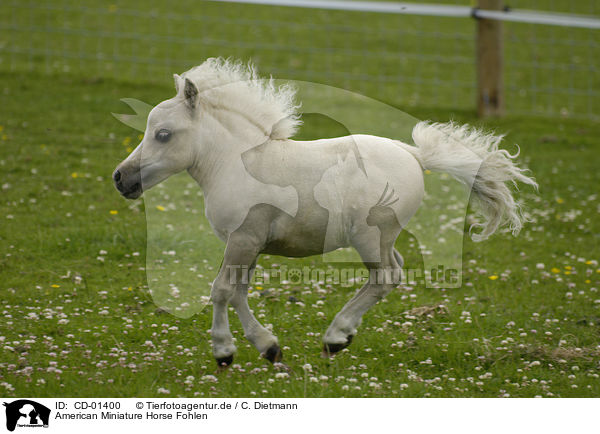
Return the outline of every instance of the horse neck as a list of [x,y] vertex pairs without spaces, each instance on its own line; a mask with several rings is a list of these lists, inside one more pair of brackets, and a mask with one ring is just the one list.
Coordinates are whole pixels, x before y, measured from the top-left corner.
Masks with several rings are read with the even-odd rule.
[[194,157],[194,162],[187,171],[198,183],[206,195],[223,172],[224,166],[238,160],[242,153],[269,140],[261,129],[257,128],[251,123],[235,122],[235,114],[228,120],[218,119],[212,116],[207,120],[207,124],[203,126],[202,131],[210,131],[206,136],[197,138],[197,151]]

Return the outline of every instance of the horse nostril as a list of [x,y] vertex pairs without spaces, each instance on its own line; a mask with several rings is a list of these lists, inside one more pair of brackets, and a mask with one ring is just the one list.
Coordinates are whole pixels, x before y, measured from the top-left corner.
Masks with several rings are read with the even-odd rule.
[[121,178],[121,174],[119,170],[115,170],[114,175],[113,173],[113,178],[115,182],[119,182]]

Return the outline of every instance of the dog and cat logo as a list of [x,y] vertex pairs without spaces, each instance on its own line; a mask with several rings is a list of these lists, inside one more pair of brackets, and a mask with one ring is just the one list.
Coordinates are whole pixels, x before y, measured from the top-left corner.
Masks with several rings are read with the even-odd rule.
[[51,410],[43,405],[31,400],[22,399],[24,400],[17,400],[10,403],[2,403],[6,408],[6,427],[10,432],[14,431],[16,427],[22,428],[23,427],[29,428],[42,427],[47,428],[49,423],[50,414]]

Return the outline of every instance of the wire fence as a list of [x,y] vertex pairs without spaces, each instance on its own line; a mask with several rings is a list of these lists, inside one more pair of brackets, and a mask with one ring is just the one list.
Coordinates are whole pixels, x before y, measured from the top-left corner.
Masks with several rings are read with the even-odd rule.
[[[0,71],[53,73],[67,73],[76,76],[110,78],[129,81],[167,83],[174,72],[181,72],[215,55],[254,61],[262,73],[280,78],[313,81],[356,91],[406,109],[413,107],[473,110],[476,98],[475,53],[474,47],[475,27],[473,18],[403,15],[262,5],[222,3],[210,1],[150,2],[137,0],[111,4],[87,0],[40,1],[4,1],[0,6]],[[600,115],[600,30],[507,22],[504,26],[504,73],[506,113],[577,117],[598,119]],[[512,6],[554,12],[566,12],[598,17],[600,4],[594,0],[568,1],[564,0],[517,0]]]

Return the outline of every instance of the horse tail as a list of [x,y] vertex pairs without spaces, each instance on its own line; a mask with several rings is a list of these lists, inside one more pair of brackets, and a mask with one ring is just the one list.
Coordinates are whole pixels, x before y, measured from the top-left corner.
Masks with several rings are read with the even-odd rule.
[[404,144],[400,144],[419,161],[423,169],[448,173],[472,190],[471,197],[478,206],[478,211],[484,222],[472,225],[470,231],[474,227],[482,228],[480,232],[471,236],[474,241],[481,241],[487,238],[501,226],[506,223],[514,235],[518,234],[525,219],[519,205],[515,200],[508,184],[512,183],[516,188],[518,182],[531,185],[537,190],[538,185],[534,179],[526,175],[527,171],[517,166],[513,160],[519,155],[519,150],[512,156],[507,150],[497,148],[503,137],[485,133],[468,125],[457,125],[452,122],[444,123],[432,123],[426,121],[418,123],[413,129],[412,138],[417,147]]

